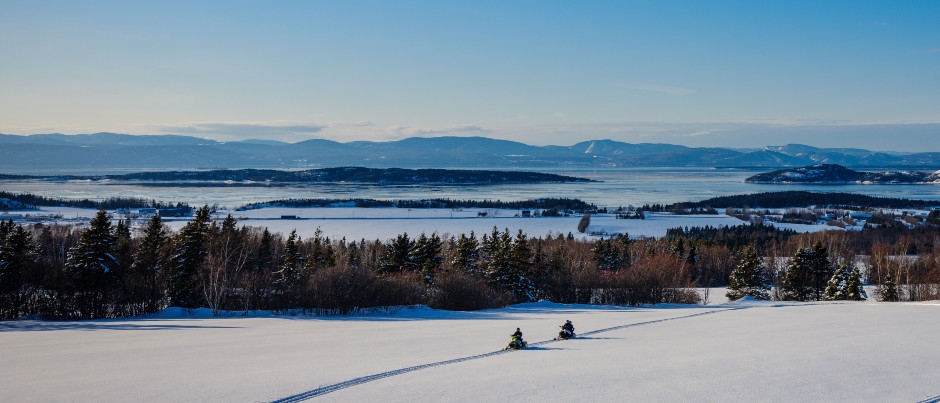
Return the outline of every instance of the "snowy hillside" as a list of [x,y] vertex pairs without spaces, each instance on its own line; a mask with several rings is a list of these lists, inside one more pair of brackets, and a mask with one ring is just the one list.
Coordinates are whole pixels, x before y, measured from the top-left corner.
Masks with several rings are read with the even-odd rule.
[[[940,303],[780,303],[751,301],[712,306],[661,306],[631,308],[534,303],[478,312],[446,312],[420,308],[349,317],[247,317],[209,318],[201,310],[191,317],[176,309],[151,318],[73,322],[0,321],[1,395],[5,401],[395,401],[825,401],[934,402],[940,399],[940,349],[936,349],[936,335],[940,333]],[[499,352],[516,326],[523,330],[531,348],[514,352]],[[572,320],[580,337],[566,341],[551,341],[565,319]]]

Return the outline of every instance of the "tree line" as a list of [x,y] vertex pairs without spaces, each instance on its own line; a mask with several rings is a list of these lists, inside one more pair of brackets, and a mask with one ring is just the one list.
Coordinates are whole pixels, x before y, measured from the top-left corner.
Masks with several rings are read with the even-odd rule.
[[921,209],[937,204],[930,201],[897,198],[879,197],[856,194],[835,192],[825,193],[802,191],[782,191],[780,192],[765,192],[750,194],[722,196],[706,199],[696,202],[683,202],[666,205],[662,204],[643,205],[643,210],[649,211],[672,212],[714,208],[753,208],[772,209],[801,206],[838,207],[843,209],[862,210],[869,208],[881,208],[904,209],[912,208]]
[[560,234],[533,237],[496,228],[485,234],[400,234],[389,241],[332,239],[319,232],[304,240],[294,231],[286,235],[256,227],[242,226],[231,216],[216,220],[206,205],[180,231],[170,231],[156,214],[143,226],[133,229],[123,220],[114,221],[103,209],[84,227],[55,224],[18,225],[10,221],[0,222],[0,317],[5,319],[25,317],[68,319],[123,317],[157,312],[169,306],[210,309],[216,312],[262,310],[308,314],[346,314],[369,308],[422,304],[448,310],[472,310],[540,300],[568,303],[627,305],[707,302],[708,294],[698,287],[729,286],[729,297],[777,298],[787,300],[856,299],[859,295],[853,285],[862,282],[882,285],[878,298],[890,300],[940,299],[940,234],[936,227],[872,229],[801,234],[759,225],[673,229],[664,238],[632,239],[625,234],[591,241]]

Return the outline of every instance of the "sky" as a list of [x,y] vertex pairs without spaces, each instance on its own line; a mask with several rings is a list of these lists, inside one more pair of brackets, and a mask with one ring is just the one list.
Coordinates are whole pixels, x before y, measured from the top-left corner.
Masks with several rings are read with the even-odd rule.
[[940,2],[934,1],[662,1],[485,1],[463,2],[419,1],[36,1],[0,0],[0,134],[113,132],[135,134],[184,134],[220,140],[267,139],[293,142],[311,139],[388,141],[415,136],[483,136],[541,145],[568,145],[591,139],[743,148],[799,143],[822,147],[855,147],[889,151],[940,151]]

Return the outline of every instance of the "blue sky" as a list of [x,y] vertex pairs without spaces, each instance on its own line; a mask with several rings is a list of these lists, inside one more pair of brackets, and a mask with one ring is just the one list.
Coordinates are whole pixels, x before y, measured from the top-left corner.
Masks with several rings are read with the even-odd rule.
[[670,143],[697,146],[751,147],[797,143],[826,147],[856,147],[902,151],[940,151],[940,1],[661,1],[560,2],[542,1],[250,1],[0,1],[0,132],[9,134],[114,132],[138,134],[185,134],[224,140],[258,138],[291,141],[320,138],[342,141],[398,139],[413,136],[475,135],[540,144],[568,145],[587,139]]

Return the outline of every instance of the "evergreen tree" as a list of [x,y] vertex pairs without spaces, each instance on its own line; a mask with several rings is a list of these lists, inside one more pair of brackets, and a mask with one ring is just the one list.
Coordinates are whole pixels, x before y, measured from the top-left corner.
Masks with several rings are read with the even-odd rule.
[[510,252],[509,267],[512,289],[517,301],[526,302],[534,301],[536,295],[534,283],[530,277],[532,261],[532,253],[529,247],[527,236],[519,229],[515,238]]
[[356,241],[352,241],[349,245],[346,251],[347,261],[348,266],[352,269],[357,269],[360,267],[362,258],[360,254],[360,249]]
[[323,268],[335,266],[335,252],[329,238],[324,238],[321,230],[318,226],[310,243],[310,250],[306,258],[305,270],[309,273],[313,273]]
[[615,272],[619,270],[623,263],[623,254],[622,254],[618,243],[609,238],[603,238],[596,241],[592,249],[594,260],[599,270]]
[[461,233],[456,242],[456,249],[451,264],[453,269],[457,271],[466,273],[475,276],[479,274],[479,264],[480,244],[472,230],[468,237]]
[[489,237],[484,239],[484,248],[486,252],[486,276],[495,284],[508,288],[509,281],[509,258],[511,243],[511,238],[507,230],[501,234],[495,226],[492,233]]
[[286,289],[290,289],[300,282],[304,274],[303,271],[304,266],[303,258],[299,250],[299,238],[295,228],[290,234],[286,240],[283,252],[283,262],[277,274],[277,278],[276,282],[280,284]]
[[862,286],[860,271],[855,267],[850,268],[843,264],[838,267],[828,283],[823,299],[828,301],[839,300],[849,300],[856,301],[865,300],[867,296]]
[[273,272],[275,263],[274,241],[274,237],[266,227],[262,232],[252,259],[250,273],[248,279],[248,289],[250,294],[246,301],[246,310],[253,309],[265,309],[266,305],[266,290]]
[[100,318],[106,315],[105,309],[106,295],[109,289],[110,272],[117,267],[119,263],[115,256],[115,237],[112,231],[111,218],[104,210],[99,210],[95,217],[91,219],[89,227],[82,231],[78,243],[69,252],[66,267],[73,277],[77,288],[77,295],[79,302],[79,316],[85,318]]
[[900,296],[899,291],[892,277],[893,276],[888,275],[879,287],[880,301],[885,302],[895,302],[900,301]]
[[194,308],[199,307],[202,300],[198,274],[204,263],[208,251],[207,249],[210,232],[211,214],[208,205],[205,205],[196,212],[196,216],[184,226],[174,240],[174,249],[177,253],[171,257],[170,289],[171,305],[187,308]]
[[685,256],[685,260],[689,265],[693,266],[699,263],[700,260],[698,251],[698,247],[693,242],[689,247],[689,248]]
[[495,286],[512,294],[517,301],[524,302],[532,300],[535,294],[534,285],[528,277],[531,255],[526,236],[520,230],[514,240],[507,229],[500,233],[494,227],[494,232],[489,238],[489,254],[486,275]]
[[423,232],[415,242],[414,246],[409,252],[408,260],[414,265],[421,274],[425,283],[429,285],[433,283],[433,279],[435,272],[440,268],[443,258],[441,254],[442,246],[442,242],[439,236],[435,233],[428,237]]
[[821,241],[817,241],[813,246],[812,251],[811,267],[813,296],[816,301],[821,300],[830,278],[834,275],[835,269],[830,261],[827,248],[822,245]]
[[828,282],[834,272],[829,259],[827,247],[826,249],[818,240],[812,248],[800,248],[796,253],[787,268],[784,280],[783,291],[784,299],[800,301],[815,300],[821,300]]
[[730,275],[728,289],[726,296],[732,301],[737,300],[745,296],[760,300],[766,300],[771,299],[768,292],[769,287],[764,280],[764,269],[762,261],[756,249],[753,245],[749,245],[742,253],[740,258],[735,268]]
[[396,273],[404,271],[410,271],[414,268],[409,258],[411,250],[414,246],[414,242],[408,237],[407,233],[400,234],[392,241],[385,245],[383,253],[379,261],[378,268],[381,273],[385,274]]
[[812,268],[811,264],[813,257],[812,249],[807,248],[799,248],[787,266],[782,289],[783,300],[807,301],[812,294]]
[[141,297],[145,298],[145,310],[152,313],[157,311],[163,307],[164,291],[163,280],[165,267],[166,251],[165,247],[168,241],[168,237],[160,216],[154,213],[144,230],[143,237],[134,255],[130,273],[142,279],[144,293]]
[[[25,273],[29,269],[29,265],[36,257],[31,234],[20,225],[14,226],[10,220],[10,229],[5,228],[1,231],[6,234],[5,241],[0,248],[0,319],[10,319],[18,317],[22,306],[24,302],[23,287],[25,283]],[[0,221],[0,226],[4,226]]]

